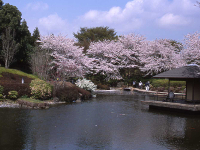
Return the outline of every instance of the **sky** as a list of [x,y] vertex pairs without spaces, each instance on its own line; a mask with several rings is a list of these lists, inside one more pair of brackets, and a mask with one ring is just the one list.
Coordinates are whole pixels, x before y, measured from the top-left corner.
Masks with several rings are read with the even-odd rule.
[[125,35],[133,33],[145,36],[148,40],[163,39],[172,39],[181,42],[187,34],[191,34],[200,31],[200,7],[195,6],[197,0],[3,0],[4,4],[8,3],[17,7],[22,14],[22,19],[26,20],[30,31],[33,33],[34,29],[38,26],[41,35],[57,34],[67,35],[68,38],[73,38],[73,33],[77,33],[80,29],[80,27],[86,27],[90,28],[92,27],[107,26],[111,29],[114,29],[118,35]]

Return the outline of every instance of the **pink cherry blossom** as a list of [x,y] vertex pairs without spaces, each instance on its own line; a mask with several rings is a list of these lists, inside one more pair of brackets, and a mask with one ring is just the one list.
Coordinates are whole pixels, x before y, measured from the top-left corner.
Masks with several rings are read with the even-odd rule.
[[48,49],[49,54],[52,56],[52,65],[51,69],[56,68],[58,74],[69,77],[78,77],[82,76],[86,73],[89,72],[88,68],[90,65],[90,61],[92,61],[92,59],[87,57],[87,56],[82,53],[83,49],[77,46],[75,46],[75,41],[72,39],[66,38],[65,36],[59,35],[57,36],[51,35],[47,36],[42,36],[41,39],[41,45],[42,49]]
[[172,68],[176,68],[184,65],[185,64],[182,58],[182,57],[181,53],[179,53],[176,47],[171,45],[170,40],[164,39],[160,39],[158,40],[150,41],[146,41],[146,44],[143,45],[143,48],[140,54],[140,61],[143,65],[139,68],[143,71],[148,73],[146,74],[156,74],[167,70],[171,70]]
[[185,48],[183,51],[185,61],[188,63],[194,63],[200,65],[200,33],[197,32],[193,34],[189,34],[185,36],[184,44]]

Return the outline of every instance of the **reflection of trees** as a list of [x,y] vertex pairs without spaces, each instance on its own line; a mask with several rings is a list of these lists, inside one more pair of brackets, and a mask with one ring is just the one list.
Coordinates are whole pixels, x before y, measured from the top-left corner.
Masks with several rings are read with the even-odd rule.
[[169,136],[166,140],[166,142],[170,144],[170,145],[174,145],[175,147],[179,147],[179,149],[199,149],[200,145],[200,130],[198,121],[195,119],[188,119],[190,118],[186,119],[185,126],[185,131],[183,136],[179,137],[175,137],[172,135]]
[[199,149],[200,145],[200,134],[199,121],[198,116],[195,117],[191,116],[185,117],[187,116],[179,117],[175,115],[169,115],[169,113],[167,113],[166,116],[161,118],[163,119],[158,121],[160,122],[156,122],[156,125],[160,127],[156,128],[152,128],[152,134],[151,132],[154,142],[169,148],[170,149],[183,149],[181,150],[188,149]]
[[0,149],[3,150],[3,149],[8,150],[20,150],[24,149],[25,140],[26,134],[26,125],[28,124],[27,120],[21,119],[19,118],[26,118],[27,112],[25,114],[24,110],[16,109],[5,109],[1,108],[0,111]]

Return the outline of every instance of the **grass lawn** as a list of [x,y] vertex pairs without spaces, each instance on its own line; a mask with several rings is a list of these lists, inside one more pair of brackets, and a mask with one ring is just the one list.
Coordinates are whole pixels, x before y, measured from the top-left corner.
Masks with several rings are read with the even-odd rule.
[[[36,100],[38,99],[26,98],[18,98],[17,100],[20,99],[18,100],[28,101],[34,103],[43,103],[46,101]],[[5,99],[0,99],[0,102],[6,102],[11,103],[15,103],[16,100]]]
[[35,99],[29,98],[19,98],[19,100],[28,101],[28,102],[37,103],[44,103],[46,101],[43,101]]
[[29,78],[36,79],[37,77],[37,76],[30,74],[25,73],[21,71],[14,69],[7,69],[3,67],[0,67],[0,77],[2,77],[2,75],[1,75],[3,72],[8,73],[16,74],[22,76],[28,77]]

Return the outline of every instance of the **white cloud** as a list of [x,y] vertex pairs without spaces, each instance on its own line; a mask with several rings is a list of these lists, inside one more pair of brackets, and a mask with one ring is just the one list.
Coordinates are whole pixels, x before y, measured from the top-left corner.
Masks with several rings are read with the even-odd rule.
[[103,11],[91,10],[85,14],[82,18],[83,21],[96,21],[100,23],[105,23],[103,22],[112,23],[118,23],[127,20],[133,20],[132,17],[133,16],[140,14],[142,14],[144,12],[142,6],[144,2],[142,1],[144,0],[133,0],[135,1],[128,2],[125,7],[124,9],[123,9],[119,7],[113,7],[108,11]]
[[59,18],[58,14],[53,14],[51,15],[47,16],[49,17],[40,18],[39,21],[39,26],[42,30],[45,33],[52,34],[50,33],[56,34],[63,33],[63,31],[66,35],[66,30],[68,25],[66,20],[63,20],[60,16]]
[[84,17],[85,20],[95,20],[99,13],[99,12],[95,10],[91,10],[85,14]]
[[[67,34],[71,37],[73,37],[73,32],[77,32],[81,27],[88,27],[107,26],[115,30],[119,34],[127,34],[133,32],[145,35],[146,37],[151,39],[160,38],[172,38],[179,35],[182,39],[184,34],[199,30],[200,21],[197,19],[200,12],[200,8],[194,6],[196,0],[178,0],[133,0],[128,2],[122,7],[114,6],[106,11],[96,10],[90,10],[81,16],[79,16],[71,22],[67,21],[56,14],[52,14],[48,16],[39,19],[38,26],[42,34],[57,34],[61,33],[63,34]],[[41,10],[40,4],[36,8]],[[28,9],[33,8],[31,4]]]
[[173,29],[185,30],[185,26],[189,28],[192,24],[196,19],[197,14],[199,14],[200,10],[199,8],[194,6],[197,0],[150,0],[133,0],[126,3],[125,7],[113,7],[106,11],[91,10],[87,12],[82,16],[79,17],[75,22],[77,26],[83,27],[108,26],[115,29],[119,34],[125,34],[133,32],[142,32],[146,31],[150,33],[154,31],[164,32],[171,33],[167,31],[173,32]]
[[39,2],[34,2],[36,3],[31,3],[27,4],[26,9],[29,10],[37,11],[40,10],[47,10],[49,7],[47,3]]
[[189,24],[189,21],[185,18],[179,15],[175,15],[171,13],[167,14],[166,14],[160,18],[158,24],[159,22],[159,25],[163,27],[178,26],[183,26]]

